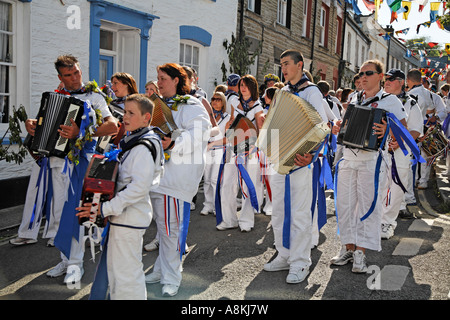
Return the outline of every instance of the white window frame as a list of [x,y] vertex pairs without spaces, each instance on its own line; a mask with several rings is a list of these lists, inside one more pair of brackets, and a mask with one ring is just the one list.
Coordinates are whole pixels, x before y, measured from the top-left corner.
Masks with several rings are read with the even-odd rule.
[[[0,62],[0,66],[6,66],[9,70],[9,83],[7,84],[8,92],[0,92],[0,97],[8,97],[8,105],[9,114],[11,116],[12,106],[16,106],[17,109],[15,95],[16,97],[16,90],[17,56],[17,17],[16,19],[17,12],[16,3],[8,0],[1,0],[1,2],[11,5],[11,31],[2,31],[1,33],[12,37],[12,54],[9,62]],[[8,128],[8,122],[0,123],[0,132],[3,136],[3,134]]]
[[248,0],[247,10],[248,9],[250,11],[255,12],[255,0]]
[[307,33],[308,13],[308,9],[309,1],[311,0],[303,0],[303,12],[302,17],[303,15],[302,26],[302,35],[303,37],[307,37],[306,31]]
[[[197,43],[193,41],[187,40],[180,40],[180,47],[179,62],[181,66],[188,66],[196,70],[197,75],[201,74],[200,73],[201,57],[201,51],[202,47]],[[191,54],[191,58],[190,61],[186,61],[186,51],[187,47],[190,47]],[[194,56],[195,48],[198,53],[197,62],[195,65],[194,61]],[[183,46],[183,57],[181,60],[181,49]]]
[[283,26],[286,26],[287,18],[287,7],[288,3],[287,0],[278,0],[277,19],[277,23]]
[[320,15],[319,28],[320,31],[319,36],[319,45],[324,46],[325,46],[325,37],[326,19],[326,12],[325,8],[321,7]]

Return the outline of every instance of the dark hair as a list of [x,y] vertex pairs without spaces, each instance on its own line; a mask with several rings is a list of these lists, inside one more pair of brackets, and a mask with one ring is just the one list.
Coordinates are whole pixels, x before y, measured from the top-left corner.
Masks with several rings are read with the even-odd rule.
[[301,61],[302,62],[304,61],[303,56],[300,51],[291,49],[285,51],[281,54],[280,59],[281,59],[287,56],[289,56],[293,59],[295,64],[296,64]]
[[241,95],[240,88],[241,81],[242,83],[243,81],[248,88],[251,94],[252,101],[255,101],[259,99],[259,90],[257,81],[255,77],[251,75],[246,75],[242,77],[241,78],[238,83],[239,90],[239,94]]
[[166,64],[158,66],[157,69],[164,72],[172,78],[172,79],[177,78],[179,79],[176,90],[176,93],[182,95],[190,93],[191,89],[188,83],[188,76],[185,70],[179,65],[175,63],[166,63]]
[[75,66],[75,65],[79,66],[79,62],[77,58],[71,55],[61,55],[57,57],[57,59],[54,64],[56,71],[57,69],[58,74],[60,74],[60,68],[65,67],[71,68]]
[[270,87],[266,89],[265,93],[268,98],[272,100],[274,96],[276,91],[279,88],[274,87]]
[[127,86],[129,94],[133,94],[138,93],[138,91],[135,79],[129,74],[124,72],[117,72],[111,76],[111,80],[115,78]]
[[154,106],[153,102],[146,96],[143,94],[135,93],[137,94],[132,94],[128,96],[127,97],[125,101],[126,102],[132,101],[136,102],[139,107],[140,110],[142,115],[143,115],[148,112],[148,113],[153,114],[153,110]]
[[407,74],[407,78],[416,82],[421,82],[422,80],[422,74],[420,70],[418,69],[410,69]]
[[330,89],[330,87],[327,81],[321,80],[317,83],[317,85],[320,90],[324,95],[328,93]]

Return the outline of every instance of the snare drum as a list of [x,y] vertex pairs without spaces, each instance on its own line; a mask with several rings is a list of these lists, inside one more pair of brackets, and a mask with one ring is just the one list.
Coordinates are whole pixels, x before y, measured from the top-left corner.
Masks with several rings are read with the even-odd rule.
[[439,125],[429,128],[425,136],[425,138],[422,142],[422,148],[428,158],[435,158],[445,152],[449,144],[449,140],[446,137],[444,133]]

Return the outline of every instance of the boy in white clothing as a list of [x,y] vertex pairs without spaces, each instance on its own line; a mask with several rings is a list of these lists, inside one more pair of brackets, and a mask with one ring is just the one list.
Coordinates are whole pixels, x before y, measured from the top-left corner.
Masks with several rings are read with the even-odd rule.
[[[107,268],[111,299],[131,299],[135,300],[139,299],[146,300],[147,294],[142,259],[143,235],[151,222],[153,212],[149,192],[159,184],[162,171],[162,148],[160,139],[149,127],[153,111],[153,104],[146,96],[139,94],[133,94],[126,99],[125,110],[123,121],[126,131],[130,133],[122,139],[120,145],[122,151],[116,188],[117,192],[114,198],[109,201],[102,203],[98,214],[109,218],[110,229],[108,237],[107,260]],[[91,204],[77,208],[79,217],[89,217]],[[137,140],[148,140],[153,147],[151,153],[145,145],[135,145]]]

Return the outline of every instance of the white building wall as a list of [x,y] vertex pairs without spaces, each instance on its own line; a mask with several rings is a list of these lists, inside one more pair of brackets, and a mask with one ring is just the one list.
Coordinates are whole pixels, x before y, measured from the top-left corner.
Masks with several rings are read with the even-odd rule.
[[[140,11],[150,13],[159,17],[153,21],[148,47],[147,80],[156,80],[156,67],[167,62],[179,62],[179,54],[180,38],[179,25],[197,26],[209,32],[212,36],[211,46],[201,48],[200,59],[199,85],[207,92],[210,98],[216,84],[222,83],[221,63],[228,60],[225,49],[222,44],[225,39],[231,39],[231,34],[236,33],[237,15],[237,0],[172,0],[168,1],[162,0],[145,1],[133,0],[109,0],[109,2]],[[70,53],[79,58],[84,81],[89,81],[89,50],[90,24],[90,3],[86,0],[73,0],[62,5],[60,1],[42,0],[24,4],[30,8],[31,31],[29,40],[31,62],[29,74],[30,84],[30,105],[25,105],[29,117],[35,117],[39,108],[42,93],[46,91],[53,91],[60,84],[53,64],[58,55]],[[20,166],[0,161],[0,180],[29,175],[31,160],[28,156],[26,162]],[[67,24],[67,18],[71,15],[66,11],[70,5],[78,6],[82,17],[80,28],[68,29]],[[23,78],[27,77],[26,73]]]

